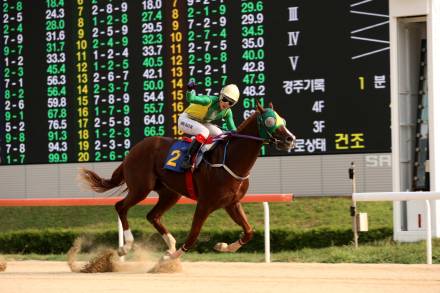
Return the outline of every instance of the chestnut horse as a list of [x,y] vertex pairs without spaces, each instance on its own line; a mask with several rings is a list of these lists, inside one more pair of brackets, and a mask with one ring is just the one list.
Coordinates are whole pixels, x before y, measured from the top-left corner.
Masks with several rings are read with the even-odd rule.
[[146,198],[150,191],[156,191],[159,196],[158,202],[151,210],[146,217],[162,236],[168,247],[166,258],[178,258],[195,244],[205,220],[214,211],[220,208],[224,208],[234,222],[241,226],[244,232],[244,236],[232,244],[218,243],[214,249],[223,252],[234,252],[253,238],[253,230],[248,221],[240,201],[247,192],[249,184],[248,175],[258,156],[263,143],[271,143],[281,150],[289,151],[295,146],[295,136],[285,127],[285,121],[274,111],[272,106],[265,109],[258,105],[254,113],[238,127],[237,132],[225,135],[223,139],[218,141],[216,147],[205,154],[205,158],[199,166],[193,173],[194,188],[197,195],[197,204],[190,232],[184,244],[176,251],[176,241],[166,228],[161,222],[162,215],[176,203],[182,195],[188,195],[184,173],[179,173],[164,169],[164,164],[169,150],[175,139],[165,137],[149,137],[136,144],[122,162],[113,173],[110,179],[101,178],[93,171],[82,169],[80,175],[92,190],[99,192],[104,192],[119,186],[126,184],[128,195],[114,205],[123,225],[125,245],[119,250],[120,255],[124,255],[131,249],[134,239],[130,230],[127,218],[127,213],[130,208]]

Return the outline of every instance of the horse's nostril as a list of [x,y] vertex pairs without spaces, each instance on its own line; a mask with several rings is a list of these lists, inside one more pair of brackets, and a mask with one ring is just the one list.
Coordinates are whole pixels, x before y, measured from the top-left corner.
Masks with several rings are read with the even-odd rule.
[[292,143],[294,139],[293,138],[292,136],[288,136],[286,139],[287,144],[288,143]]

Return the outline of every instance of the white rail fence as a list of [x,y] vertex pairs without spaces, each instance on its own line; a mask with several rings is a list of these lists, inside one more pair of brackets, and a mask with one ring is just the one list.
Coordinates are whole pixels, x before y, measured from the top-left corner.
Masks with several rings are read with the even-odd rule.
[[419,200],[425,200],[426,206],[426,219],[427,223],[426,232],[426,256],[427,264],[432,264],[432,248],[431,213],[430,200],[440,200],[440,192],[371,192],[369,193],[353,193],[352,196],[353,201],[396,201]]

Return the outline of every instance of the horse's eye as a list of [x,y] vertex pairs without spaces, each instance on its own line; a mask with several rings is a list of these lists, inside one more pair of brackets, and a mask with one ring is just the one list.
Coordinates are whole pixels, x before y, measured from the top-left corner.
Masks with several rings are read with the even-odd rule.
[[273,127],[273,125],[274,127],[276,122],[274,117],[269,117],[265,119],[265,126],[269,128]]

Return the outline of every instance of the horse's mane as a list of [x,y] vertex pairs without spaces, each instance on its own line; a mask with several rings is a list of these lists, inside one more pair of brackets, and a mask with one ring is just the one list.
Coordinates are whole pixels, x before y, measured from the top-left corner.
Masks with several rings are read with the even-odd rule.
[[257,115],[257,111],[254,112],[254,113],[245,120],[238,126],[237,131],[239,133],[243,131],[243,130],[247,128],[247,126],[255,120]]

